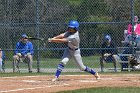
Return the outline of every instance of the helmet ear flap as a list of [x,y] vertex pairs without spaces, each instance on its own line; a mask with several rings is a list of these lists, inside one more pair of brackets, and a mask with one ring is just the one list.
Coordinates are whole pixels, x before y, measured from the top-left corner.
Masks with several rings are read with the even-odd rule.
[[75,27],[74,30],[77,31],[78,31],[78,28]]

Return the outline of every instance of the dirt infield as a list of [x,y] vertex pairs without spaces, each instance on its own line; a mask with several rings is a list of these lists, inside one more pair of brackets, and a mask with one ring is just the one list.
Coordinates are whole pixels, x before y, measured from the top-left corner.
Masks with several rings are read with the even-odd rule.
[[140,87],[140,74],[123,74],[113,75],[109,74],[107,75],[101,75],[101,79],[100,80],[96,80],[93,75],[62,75],[60,81],[55,82],[51,82],[51,78],[52,80],[53,76],[32,76],[8,77],[1,77],[0,80],[0,93],[35,93],[46,93],[62,91],[67,90],[71,90],[83,88],[98,87],[105,87],[103,86],[112,87],[129,87],[127,86],[134,87]]

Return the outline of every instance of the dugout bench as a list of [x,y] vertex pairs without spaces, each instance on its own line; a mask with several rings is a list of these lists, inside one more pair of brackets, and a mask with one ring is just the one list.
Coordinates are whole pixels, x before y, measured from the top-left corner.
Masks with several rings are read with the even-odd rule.
[[117,59],[117,63],[121,64],[119,65],[125,64],[129,65],[128,66],[124,68],[121,66],[121,71],[125,71],[128,70],[126,71],[131,71],[131,67],[129,61],[127,60],[122,60],[121,56],[122,57],[128,57],[133,55],[131,54],[118,54],[118,58],[115,59]]
[[[116,69],[120,69],[122,71],[131,71],[131,69],[132,69],[130,64],[128,60],[128,57],[133,55],[131,54],[133,53],[129,53],[127,54],[123,53],[123,52],[126,47],[118,47],[118,52],[120,52],[116,55],[115,59],[116,59]],[[114,70],[115,68],[115,67],[114,68],[110,68],[107,70]],[[102,67],[100,63],[101,71],[102,72],[105,72],[103,71],[102,71]],[[118,68],[118,65],[121,65],[121,68]],[[108,63],[113,63],[111,62],[105,62]],[[126,65],[124,68],[123,65]],[[122,52],[122,50],[123,50],[123,51]]]

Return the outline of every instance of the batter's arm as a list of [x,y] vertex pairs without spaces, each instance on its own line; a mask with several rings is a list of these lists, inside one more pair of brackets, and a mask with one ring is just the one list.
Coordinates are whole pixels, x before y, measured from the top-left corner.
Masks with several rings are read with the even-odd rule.
[[49,37],[48,42],[53,42],[57,43],[68,42],[68,39],[66,38],[59,39],[55,38],[50,38]]
[[59,35],[53,37],[53,39],[60,39],[64,38],[64,34],[66,33],[63,33]]

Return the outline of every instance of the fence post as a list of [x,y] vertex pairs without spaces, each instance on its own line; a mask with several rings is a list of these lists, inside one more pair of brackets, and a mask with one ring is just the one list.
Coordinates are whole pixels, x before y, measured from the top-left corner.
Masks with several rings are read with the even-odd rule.
[[135,45],[134,47],[134,40],[135,42],[134,37],[135,37],[133,33],[134,31],[134,0],[130,0],[131,2],[131,18],[132,30],[131,29],[132,33],[132,50],[133,48],[132,53],[133,55],[135,51],[134,52],[135,48],[134,50]]
[[[40,1],[36,0],[36,36],[39,37],[39,2]],[[40,41],[38,39],[37,46],[37,72],[40,72]]]

